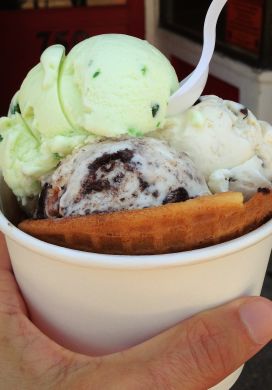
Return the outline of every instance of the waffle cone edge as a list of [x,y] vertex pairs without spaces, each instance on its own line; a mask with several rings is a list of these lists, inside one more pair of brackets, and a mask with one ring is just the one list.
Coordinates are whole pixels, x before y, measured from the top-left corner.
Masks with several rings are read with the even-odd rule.
[[34,220],[28,219],[18,224],[21,230],[45,242],[72,249],[98,253],[124,255],[141,255],[160,254],[186,251],[209,246],[224,242],[240,236],[255,229],[272,217],[272,192],[267,190],[260,190],[248,201],[244,203],[242,193],[236,192],[229,192],[195,198],[187,201],[139,210],[121,211],[112,213],[94,214],[86,216],[70,217],[55,219]]

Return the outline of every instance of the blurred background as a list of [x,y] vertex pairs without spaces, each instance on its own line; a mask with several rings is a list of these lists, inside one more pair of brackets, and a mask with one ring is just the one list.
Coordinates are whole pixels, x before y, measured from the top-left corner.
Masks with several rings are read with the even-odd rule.
[[32,66],[38,63],[40,56],[44,49],[50,45],[57,43],[64,45],[68,51],[78,42],[90,36],[105,33],[122,33],[144,38],[145,34],[145,22],[144,1],[139,0],[33,0],[0,0],[0,50],[1,54],[0,69],[2,88],[0,99],[0,115],[6,115],[12,95],[18,90],[23,79]]
[[[198,62],[201,51],[203,21],[211,0],[38,0],[0,0],[0,31],[1,35],[0,46],[1,53],[0,72],[2,76],[2,92],[0,98],[0,114],[3,115],[7,112],[9,101],[29,69],[38,62],[41,53],[49,44],[60,43],[65,45],[67,50],[86,37],[108,32],[125,33],[147,39],[159,48],[171,59],[180,79],[186,77]],[[272,0],[229,0],[219,20],[217,32],[217,50],[210,67],[210,75],[205,92],[217,94],[225,98],[243,102],[247,106],[260,118],[272,122],[272,112],[270,105],[272,92],[272,41],[271,36],[272,14]]]
[[[180,79],[184,78],[193,70],[199,59],[202,47],[202,32],[204,19],[211,0],[0,0],[0,50],[1,54],[0,69],[1,84],[0,105],[0,115],[6,115],[12,95],[18,90],[23,79],[31,68],[37,63],[43,50],[50,45],[57,43],[64,45],[68,51],[78,42],[90,36],[105,33],[124,33],[147,39],[161,50],[169,57],[175,68]],[[217,40],[216,51],[211,62],[209,78],[204,93],[218,95],[224,98],[241,102],[253,111],[258,118],[272,122],[272,28],[272,0],[229,0],[219,20],[217,31]],[[232,389],[239,390],[265,390],[272,389],[272,348],[271,344],[248,363],[239,381]],[[272,299],[272,266],[270,263],[262,294]]]

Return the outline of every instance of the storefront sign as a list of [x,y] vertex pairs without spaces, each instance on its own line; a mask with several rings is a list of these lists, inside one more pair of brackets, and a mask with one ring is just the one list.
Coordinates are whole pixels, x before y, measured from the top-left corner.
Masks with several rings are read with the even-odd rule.
[[226,32],[226,42],[256,54],[260,53],[262,35],[264,0],[230,0],[227,5]]
[[126,4],[127,0],[7,0],[11,3],[15,3],[17,8],[25,9],[42,8],[57,8],[63,7],[98,6],[121,5]]

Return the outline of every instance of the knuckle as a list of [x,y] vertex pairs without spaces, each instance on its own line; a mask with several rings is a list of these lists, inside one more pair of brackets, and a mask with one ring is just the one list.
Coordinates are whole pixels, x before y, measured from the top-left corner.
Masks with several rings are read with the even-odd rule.
[[217,326],[211,324],[203,318],[201,318],[192,323],[186,330],[186,336],[187,344],[191,361],[194,368],[198,370],[203,377],[215,377],[231,371],[232,369],[231,365],[232,361],[230,351],[230,344],[227,336],[224,331]]
[[157,359],[152,362],[148,368],[148,375],[150,383],[148,389],[165,390],[190,389],[198,388],[202,378],[191,356],[191,353],[188,348],[186,338],[182,337],[177,342],[173,344]]
[[219,325],[211,322],[204,317],[189,320],[182,331],[168,347],[163,354],[148,365],[148,373],[149,383],[145,389],[167,390],[184,389],[204,389],[208,388],[207,384],[212,384],[231,373],[236,368],[235,364],[233,347],[230,342],[225,327]]
[[19,299],[15,292],[16,292],[15,283],[14,279],[10,273],[6,272],[2,272],[1,274],[0,272],[0,294],[1,298],[0,307],[0,312],[2,315],[6,315],[11,316],[20,314],[22,308],[21,307],[20,297]]
[[173,365],[170,359],[162,359],[160,363],[161,364],[157,364],[151,365],[148,369],[148,379],[149,377],[148,389],[165,390],[172,390],[176,389],[173,384],[173,377],[174,379],[173,373],[175,365]]

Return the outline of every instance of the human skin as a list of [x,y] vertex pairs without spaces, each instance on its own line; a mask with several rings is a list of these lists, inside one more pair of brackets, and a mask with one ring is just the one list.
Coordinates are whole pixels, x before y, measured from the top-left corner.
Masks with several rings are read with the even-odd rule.
[[249,359],[272,339],[272,303],[264,298],[256,297],[245,297],[209,311],[205,311],[183,322],[150,340],[128,350],[103,357],[91,357],[72,352],[58,345],[39,331],[29,319],[27,309],[13,275],[4,238],[0,232],[0,388],[16,390],[102,390],[154,390],[205,390],[219,382]]

